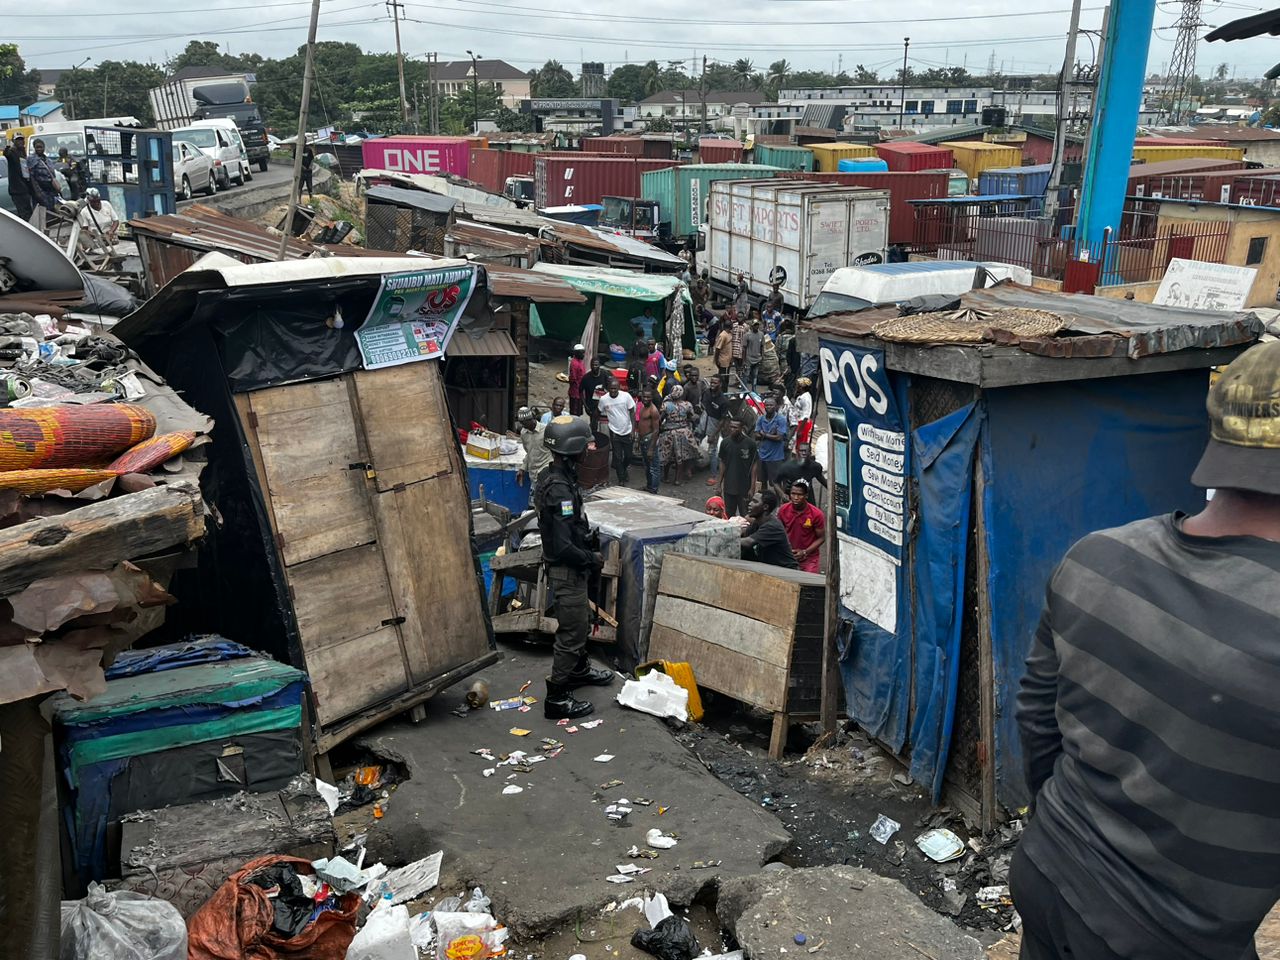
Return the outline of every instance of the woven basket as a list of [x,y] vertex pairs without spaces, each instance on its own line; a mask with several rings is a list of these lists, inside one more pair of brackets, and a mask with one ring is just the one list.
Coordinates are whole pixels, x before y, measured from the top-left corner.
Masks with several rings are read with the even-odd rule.
[[990,331],[994,329],[1005,330],[1026,338],[1054,336],[1066,326],[1066,320],[1048,312],[1018,308],[1012,308],[990,312],[965,309],[956,311],[924,313],[882,321],[872,326],[872,333],[881,339],[896,342],[921,343],[981,343],[993,340]]
[[153,435],[156,428],[155,417],[146,408],[128,404],[94,404],[28,408],[0,408],[0,471],[98,466]]
[[174,432],[153,437],[144,441],[129,449],[105,468],[109,471],[119,474],[132,473],[147,473],[188,448],[194,441],[197,435],[193,432]]
[[117,474],[109,470],[93,469],[29,469],[0,472],[0,489],[8,489],[31,495],[38,495],[57,490],[67,490],[73,493],[77,493],[91,486],[116,478]]

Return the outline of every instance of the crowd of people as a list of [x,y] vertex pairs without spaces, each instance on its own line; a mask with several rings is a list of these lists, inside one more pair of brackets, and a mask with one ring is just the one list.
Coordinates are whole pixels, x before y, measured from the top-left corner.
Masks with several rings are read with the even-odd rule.
[[57,158],[48,155],[45,140],[34,138],[29,153],[24,135],[17,133],[6,145],[3,152],[6,165],[7,190],[17,216],[42,230],[46,227],[47,215],[56,211],[60,202],[76,202],[75,220],[80,226],[79,246],[87,252],[105,252],[115,243],[122,219],[110,202],[102,197],[98,188],[89,185],[87,161],[72,157],[65,146],[59,147]]

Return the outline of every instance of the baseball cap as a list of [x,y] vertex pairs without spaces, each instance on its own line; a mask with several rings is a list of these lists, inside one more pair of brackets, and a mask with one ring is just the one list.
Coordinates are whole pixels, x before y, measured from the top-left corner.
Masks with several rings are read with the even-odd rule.
[[530,407],[526,406],[523,406],[518,409],[516,419],[520,421],[531,419],[535,417],[534,413]]
[[1280,496],[1280,340],[1255,345],[1232,361],[1209,391],[1207,402],[1211,437],[1204,454],[1192,477],[1192,483],[1203,488],[1238,489]]

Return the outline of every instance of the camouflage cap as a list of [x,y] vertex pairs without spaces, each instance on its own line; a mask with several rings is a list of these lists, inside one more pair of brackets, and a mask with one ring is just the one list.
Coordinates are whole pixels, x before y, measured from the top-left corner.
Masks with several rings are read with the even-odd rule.
[[1238,489],[1280,495],[1280,340],[1255,345],[1235,359],[1209,391],[1207,406],[1210,419],[1211,438],[1204,454],[1192,477],[1192,483],[1205,488]]

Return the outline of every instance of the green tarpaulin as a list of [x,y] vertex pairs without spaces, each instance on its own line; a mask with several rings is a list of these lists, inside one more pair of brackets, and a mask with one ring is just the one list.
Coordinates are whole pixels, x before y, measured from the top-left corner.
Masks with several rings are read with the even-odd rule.
[[689,291],[677,276],[634,273],[629,271],[555,264],[539,263],[532,269],[561,278],[589,299],[583,304],[542,303],[538,305],[538,316],[545,336],[567,343],[573,343],[580,339],[595,306],[596,295],[602,297],[601,352],[605,352],[612,342],[628,348],[635,339],[632,321],[643,314],[645,308],[650,307],[658,321],[654,335],[657,340],[664,341],[669,298],[679,295],[684,322],[680,346],[696,351],[696,337]]

